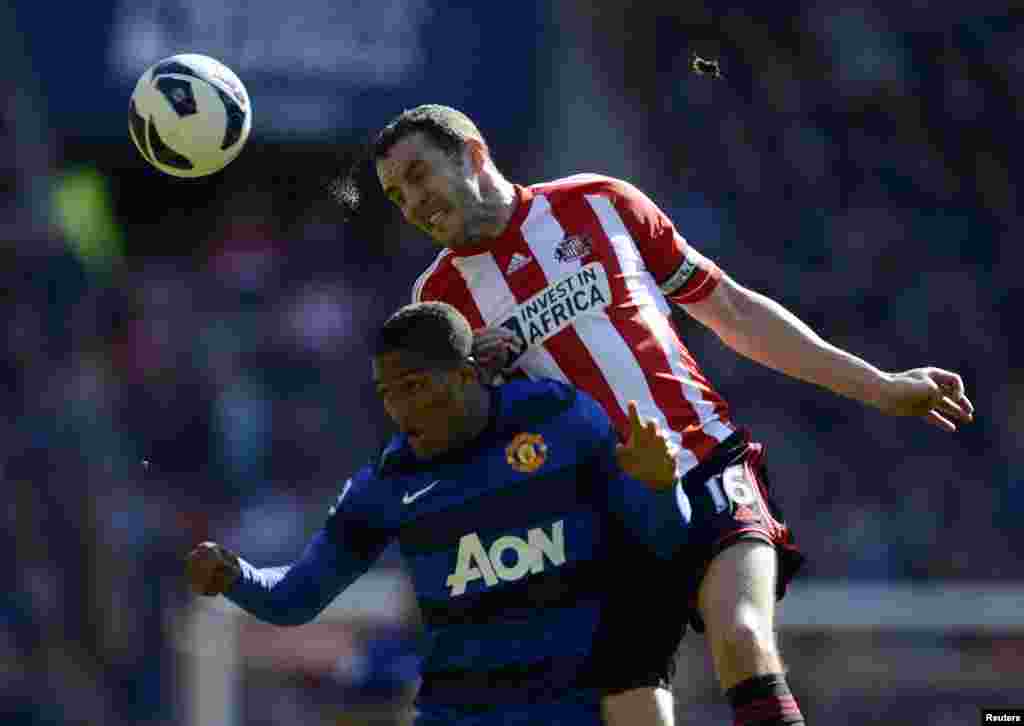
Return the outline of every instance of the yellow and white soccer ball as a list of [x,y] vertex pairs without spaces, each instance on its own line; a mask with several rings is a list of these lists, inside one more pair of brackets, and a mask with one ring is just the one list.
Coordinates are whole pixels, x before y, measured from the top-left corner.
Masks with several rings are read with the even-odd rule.
[[202,177],[219,171],[238,156],[248,139],[252,123],[252,111],[248,93],[238,76],[226,66],[213,58],[199,54],[179,54],[159,61],[143,73],[131,95],[129,131],[134,144],[149,163],[162,172],[179,177]]

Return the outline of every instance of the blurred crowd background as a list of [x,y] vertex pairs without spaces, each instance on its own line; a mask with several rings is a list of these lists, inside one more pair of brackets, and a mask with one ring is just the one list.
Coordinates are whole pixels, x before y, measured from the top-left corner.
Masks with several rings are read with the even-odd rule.
[[[895,420],[741,360],[695,323],[679,318],[685,341],[742,422],[767,444],[775,487],[809,560],[805,581],[1024,583],[1021,529],[1024,389],[1017,329],[1024,267],[1017,144],[1024,94],[1024,36],[1009,3],[855,2],[627,3],[523,0],[515,5],[394,0],[373,3],[297,0],[281,5],[189,0],[100,0],[57,7],[19,0],[0,9],[0,250],[3,285],[0,452],[10,584],[0,596],[0,714],[4,724],[184,724],[183,663],[173,625],[190,604],[181,558],[197,541],[217,539],[259,565],[286,563],[300,552],[344,480],[389,432],[369,379],[367,336],[399,305],[436,252],[428,240],[402,225],[372,184],[361,215],[347,225],[327,190],[375,130],[402,109],[430,101],[454,105],[476,118],[508,178],[524,184],[589,170],[627,178],[658,202],[692,243],[742,283],[778,299],[832,341],[891,371],[930,364],[961,371],[977,409],[977,422],[952,436],[912,420]],[[1024,684],[1024,641],[938,634],[874,652],[862,640],[794,639],[785,643],[795,690],[815,723],[892,723],[908,714],[929,723],[974,723],[976,707],[1014,699],[998,678]],[[228,63],[247,84],[256,116],[250,145],[223,173],[200,181],[171,180],[148,168],[127,137],[127,98],[138,75],[156,60],[183,50],[206,53]],[[242,724],[337,723],[375,693],[402,694],[408,683],[404,643],[415,636],[415,615],[338,624],[339,652],[323,658],[282,657],[248,677]],[[681,723],[727,723],[728,714],[701,664],[703,641],[690,635],[691,669],[680,672]],[[923,653],[997,675],[904,690],[890,685],[890,675]],[[849,645],[834,683],[810,676],[820,658]],[[694,76],[688,68],[694,54],[720,60],[724,79]]]

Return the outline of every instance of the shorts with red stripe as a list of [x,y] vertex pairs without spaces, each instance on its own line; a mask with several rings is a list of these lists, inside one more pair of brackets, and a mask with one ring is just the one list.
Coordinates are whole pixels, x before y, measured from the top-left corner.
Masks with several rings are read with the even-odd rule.
[[700,584],[713,558],[727,547],[742,541],[762,541],[774,547],[778,555],[777,598],[782,600],[790,581],[806,559],[795,544],[792,532],[784,520],[782,512],[772,495],[768,474],[764,462],[764,446],[750,441],[748,433],[740,431],[718,446],[712,456],[684,477],[683,487],[694,509],[691,542],[677,558],[672,571],[684,575],[684,591],[689,608],[688,622],[699,632],[704,632],[704,624],[697,607],[697,596]]
[[624,531],[614,546],[621,566],[612,565],[605,621],[593,651],[596,680],[606,695],[636,688],[666,686],[673,682],[676,651],[688,625],[702,633],[705,628],[697,607],[697,592],[709,564],[718,553],[735,543],[749,540],[762,541],[774,546],[778,554],[777,596],[781,600],[789,582],[804,560],[771,494],[763,462],[764,446],[750,442],[747,433],[740,431],[715,448],[711,455],[686,475],[682,483],[693,508],[690,543],[669,563],[660,560]]

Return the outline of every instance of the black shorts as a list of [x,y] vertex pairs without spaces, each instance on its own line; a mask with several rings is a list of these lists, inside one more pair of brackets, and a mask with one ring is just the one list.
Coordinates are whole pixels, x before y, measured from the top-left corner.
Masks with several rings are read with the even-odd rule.
[[764,446],[750,441],[745,432],[739,432],[722,444],[708,461],[716,460],[711,470],[696,478],[684,478],[684,488],[694,508],[692,542],[677,556],[672,569],[683,574],[689,614],[688,621],[699,633],[705,629],[697,607],[697,592],[709,565],[718,553],[735,543],[749,540],[762,541],[775,547],[778,555],[777,600],[782,599],[790,582],[806,559],[795,543],[791,529],[785,522],[782,511],[772,495],[768,473],[764,463]]
[[764,446],[750,441],[746,432],[738,432],[717,447],[710,457],[684,477],[683,486],[694,512],[690,543],[669,563],[656,558],[629,534],[618,532],[617,553],[609,570],[609,605],[594,653],[601,689],[607,694],[643,687],[654,687],[670,685],[673,676],[675,653],[688,624],[701,633],[705,628],[697,606],[697,592],[710,563],[719,552],[740,541],[762,541],[774,546],[778,554],[777,598],[781,600],[791,580],[805,559],[772,496],[764,462]]

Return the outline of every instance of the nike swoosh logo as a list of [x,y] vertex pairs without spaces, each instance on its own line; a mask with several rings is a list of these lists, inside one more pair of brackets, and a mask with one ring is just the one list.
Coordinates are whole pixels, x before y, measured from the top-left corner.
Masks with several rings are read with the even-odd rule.
[[438,484],[440,483],[440,480],[436,480],[426,487],[415,492],[416,493],[411,494],[407,492],[404,494],[402,499],[403,503],[407,505],[412,503],[417,499],[428,492]]

